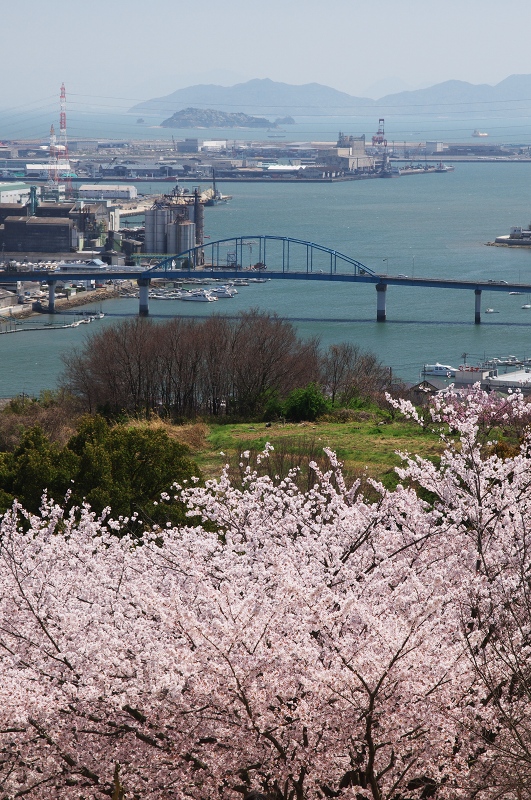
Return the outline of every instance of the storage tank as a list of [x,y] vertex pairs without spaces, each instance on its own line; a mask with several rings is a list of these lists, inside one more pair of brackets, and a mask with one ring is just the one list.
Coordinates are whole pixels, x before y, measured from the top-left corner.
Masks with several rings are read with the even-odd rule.
[[179,241],[178,230],[179,222],[170,222],[167,226],[167,252],[174,255],[180,252],[179,247]]
[[178,236],[176,253],[182,253],[195,247],[196,243],[195,239],[196,237],[196,228],[195,223],[188,221],[183,221],[178,223]]
[[164,208],[159,208],[155,210],[155,232],[154,236],[155,240],[154,242],[155,248],[152,252],[157,253],[167,253],[166,244],[167,239],[166,232],[169,215],[168,210]]
[[145,211],[145,236],[144,251],[147,253],[154,253],[155,239],[154,235],[155,231],[155,209],[149,209]]

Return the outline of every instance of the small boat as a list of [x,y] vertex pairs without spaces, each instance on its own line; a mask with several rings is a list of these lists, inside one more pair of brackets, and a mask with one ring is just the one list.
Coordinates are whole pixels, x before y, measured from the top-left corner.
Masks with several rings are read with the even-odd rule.
[[517,291],[513,291],[508,293],[510,294],[508,295],[513,295],[513,296],[517,295],[521,295],[524,293]]
[[531,303],[527,303],[521,306],[522,309],[531,309]]
[[442,163],[444,162],[440,162],[437,166],[434,171],[437,173],[442,173],[451,172],[455,169],[453,165],[449,165]]
[[204,290],[197,290],[199,291],[190,292],[186,295],[181,298],[184,301],[207,302],[212,302],[217,301],[217,297],[212,296],[210,293]]
[[475,129],[472,134],[473,137],[478,138],[482,138],[487,137],[490,135],[486,132],[481,132],[480,130],[476,129]]
[[486,308],[485,311],[485,313],[491,314],[494,313],[499,313],[499,311],[498,311],[493,308]]
[[234,287],[225,286],[221,286],[210,290],[209,293],[216,298],[221,299],[229,299],[234,297],[238,292]]

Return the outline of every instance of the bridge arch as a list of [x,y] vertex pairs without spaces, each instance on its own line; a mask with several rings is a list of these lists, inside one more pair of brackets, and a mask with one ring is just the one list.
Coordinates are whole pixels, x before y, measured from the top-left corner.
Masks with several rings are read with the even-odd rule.
[[188,260],[190,268],[215,269],[227,271],[241,271],[248,262],[251,267],[254,256],[256,264],[268,268],[268,258],[274,259],[270,266],[275,272],[319,273],[335,275],[341,267],[352,275],[359,276],[363,275],[376,277],[376,273],[353,257],[316,243],[296,238],[270,235],[254,235],[230,237],[203,244],[174,255],[165,257],[143,273],[146,278],[152,273],[171,272],[177,269],[182,273],[182,262]]

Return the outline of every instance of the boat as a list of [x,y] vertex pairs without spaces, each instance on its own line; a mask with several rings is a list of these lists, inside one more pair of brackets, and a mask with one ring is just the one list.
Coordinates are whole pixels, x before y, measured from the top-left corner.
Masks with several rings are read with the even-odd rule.
[[229,299],[234,297],[238,293],[236,289],[232,287],[226,286],[219,286],[221,287],[216,287],[210,290],[209,294],[219,299]]
[[[399,174],[404,176],[408,175],[421,174],[427,171],[428,167],[427,169],[423,164],[410,164],[403,167],[399,169]],[[433,166],[430,170],[434,171]]]
[[521,306],[522,309],[531,309],[531,303],[527,303]]
[[211,196],[207,199],[206,204],[208,206],[214,206],[218,204],[227,202],[232,199],[232,195],[224,195],[217,189],[215,179],[215,171],[213,167],[212,172],[212,192]]
[[517,291],[513,291],[508,293],[510,294],[508,295],[513,295],[513,296],[517,295],[521,295],[524,293]]
[[499,311],[498,311],[493,308],[486,308],[485,311],[485,313],[491,314],[494,313],[499,313]]
[[400,177],[402,171],[397,167],[388,167],[383,169],[378,175],[382,178],[389,178]]
[[453,377],[457,371],[457,369],[449,365],[440,364],[439,362],[435,364],[426,364],[423,366],[422,373],[425,375],[430,375],[442,377]]
[[205,290],[197,290],[199,291],[190,292],[181,298],[184,301],[207,302],[212,302],[217,301],[217,297],[212,296],[210,293]]
[[472,134],[472,137],[478,138],[482,138],[490,136],[487,132],[483,132],[477,129],[475,129]]
[[445,164],[442,161],[436,166],[435,171],[437,173],[442,173],[451,172],[455,169],[453,165],[449,165]]

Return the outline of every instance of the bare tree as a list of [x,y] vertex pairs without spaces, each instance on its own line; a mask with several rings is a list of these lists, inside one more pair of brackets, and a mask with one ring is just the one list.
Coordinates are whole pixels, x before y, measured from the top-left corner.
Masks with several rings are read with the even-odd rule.
[[388,373],[373,355],[361,352],[355,345],[333,345],[323,357],[320,353],[318,339],[301,340],[292,325],[274,314],[263,313],[256,310],[241,313],[236,321],[219,316],[209,317],[202,322],[176,319],[162,324],[143,319],[135,319],[114,325],[89,337],[84,348],[72,352],[65,357],[64,385],[92,412],[100,408],[148,413],[152,408],[187,417],[200,413],[218,415],[225,406],[231,412],[248,417],[260,414],[271,396],[286,397],[293,389],[321,382],[335,398],[344,398],[345,402],[357,395],[372,395],[385,388]]
[[318,356],[318,342],[314,339],[305,342],[298,339],[292,325],[273,314],[265,314],[254,310],[241,314],[235,329],[232,354],[232,369],[234,385],[234,397],[238,413],[252,415],[258,412],[269,395],[276,393],[284,397],[296,386],[304,386],[318,378],[319,371]]
[[374,354],[360,350],[359,346],[345,343],[329,347],[322,360],[321,380],[325,391],[329,394],[333,403],[337,400],[344,404],[348,404],[356,397],[376,397],[390,385],[390,373],[388,368],[384,367]]

